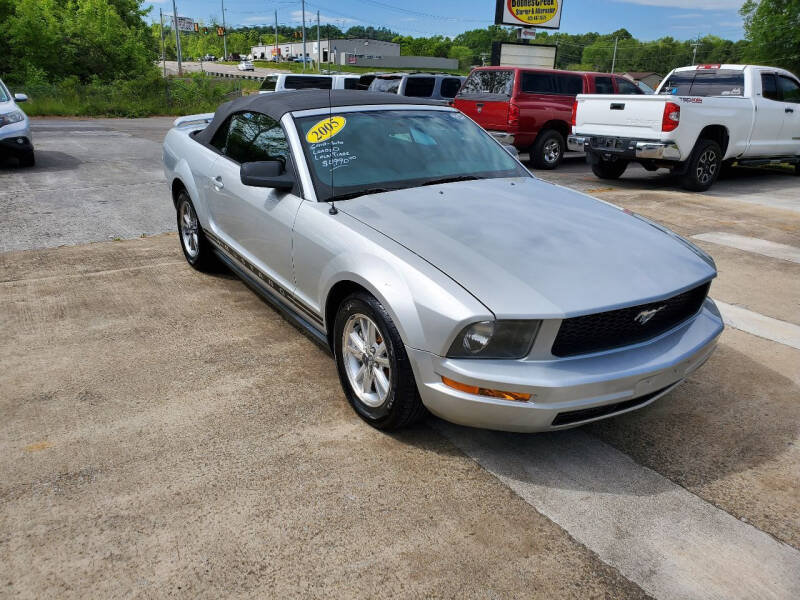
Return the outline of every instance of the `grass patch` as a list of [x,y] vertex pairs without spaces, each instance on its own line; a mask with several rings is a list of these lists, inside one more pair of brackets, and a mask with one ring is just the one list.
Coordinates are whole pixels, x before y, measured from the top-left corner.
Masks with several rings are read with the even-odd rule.
[[258,88],[258,82],[234,79],[217,79],[199,74],[194,74],[181,78],[163,78],[157,73],[142,78],[126,81],[102,82],[97,79],[83,84],[75,78],[69,78],[57,83],[31,81],[14,87],[24,90],[30,98],[23,108],[29,116],[76,116],[143,117],[157,115],[181,115],[215,111],[220,104]]

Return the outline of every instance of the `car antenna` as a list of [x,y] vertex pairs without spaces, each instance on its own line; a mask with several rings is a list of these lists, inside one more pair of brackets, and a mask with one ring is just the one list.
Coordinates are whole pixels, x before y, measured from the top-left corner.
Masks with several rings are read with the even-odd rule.
[[[331,157],[330,155],[330,176],[331,198],[329,213],[331,215],[335,215],[339,213],[335,206],[335,202],[333,199],[335,195],[334,180],[333,150],[333,144],[329,139]],[[332,89],[328,89],[329,103],[329,123],[332,123]]]

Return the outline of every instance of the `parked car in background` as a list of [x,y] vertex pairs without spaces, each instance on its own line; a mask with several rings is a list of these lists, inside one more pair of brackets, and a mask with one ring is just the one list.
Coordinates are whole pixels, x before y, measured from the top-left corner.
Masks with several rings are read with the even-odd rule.
[[238,70],[243,71],[254,71],[254,65],[252,61],[248,60],[243,60],[238,63],[237,68]]
[[260,94],[289,90],[306,89],[357,89],[359,75],[335,74],[331,75],[317,74],[276,74],[269,75],[263,80],[259,90]]
[[374,92],[382,92],[417,98],[424,98],[438,101],[443,104],[451,104],[458,91],[466,78],[462,76],[434,73],[395,73],[391,74],[375,74],[367,90]]
[[759,165],[784,162],[794,164],[796,173],[800,167],[800,80],[792,73],[775,67],[716,64],[677,68],[662,81],[656,95],[623,98],[616,96],[578,96],[575,106],[575,120],[570,145],[585,148],[595,173],[599,178],[612,179],[620,177],[630,162],[635,161],[652,171],[661,167],[670,169],[681,176],[682,184],[688,190],[703,191],[714,183],[724,163]]
[[215,56],[210,54],[207,54],[200,58],[201,61],[216,61],[216,57]]
[[713,260],[698,247],[653,222],[586,195],[538,180],[472,120],[453,108],[400,96],[356,91],[301,91],[240,98],[222,105],[215,114],[178,118],[163,142],[164,172],[176,212],[180,243],[187,262],[198,270],[211,269],[217,257],[333,354],[344,393],[358,416],[379,429],[407,427],[428,410],[450,421],[471,426],[518,431],[541,431],[572,427],[646,406],[671,390],[704,363],[714,349],[724,324],[707,291],[716,272]]
[[533,167],[552,170],[560,164],[566,149],[566,139],[570,131],[572,108],[576,96],[581,93],[596,94],[619,94],[642,95],[642,91],[628,79],[612,74],[509,67],[480,67],[472,71],[456,97],[454,106],[472,118],[502,142],[514,145],[521,152],[529,152]]
[[0,156],[11,156],[17,159],[20,165],[24,167],[35,166],[35,157],[29,121],[27,116],[17,104],[28,101],[28,97],[22,93],[11,94],[5,85],[0,79]]
[[297,63],[301,63],[305,62],[305,63],[309,64],[313,62],[312,58],[308,56],[305,57],[305,60],[302,56],[298,56],[293,59],[293,62]]

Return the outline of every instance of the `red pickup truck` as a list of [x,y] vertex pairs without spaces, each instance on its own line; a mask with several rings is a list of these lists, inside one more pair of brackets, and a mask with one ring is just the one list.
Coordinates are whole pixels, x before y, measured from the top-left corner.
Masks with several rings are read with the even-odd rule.
[[472,71],[455,98],[454,106],[477,122],[503,143],[512,144],[521,152],[529,152],[533,167],[544,169],[555,169],[560,163],[566,149],[566,139],[570,131],[573,105],[577,94],[644,94],[636,84],[625,78],[613,74],[499,66],[477,68]]

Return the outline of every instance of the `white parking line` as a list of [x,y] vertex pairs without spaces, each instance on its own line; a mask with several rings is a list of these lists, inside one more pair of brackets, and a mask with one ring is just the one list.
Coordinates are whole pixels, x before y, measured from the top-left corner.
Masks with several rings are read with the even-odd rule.
[[708,503],[601,441],[579,430],[541,435],[521,435],[468,429],[437,421],[434,426],[469,456],[507,485],[526,501],[565,530],[629,579],[657,598],[783,599],[800,597],[800,552]]
[[772,242],[767,240],[723,232],[710,232],[691,236],[695,239],[709,242],[763,255],[774,258],[800,263],[800,248],[784,244]]
[[766,339],[800,349],[800,326],[763,315],[735,305],[728,304],[717,299],[713,299],[719,309],[726,325]]

